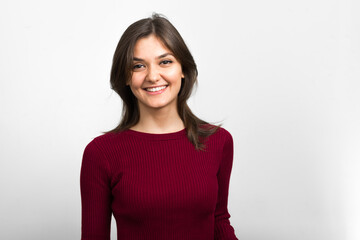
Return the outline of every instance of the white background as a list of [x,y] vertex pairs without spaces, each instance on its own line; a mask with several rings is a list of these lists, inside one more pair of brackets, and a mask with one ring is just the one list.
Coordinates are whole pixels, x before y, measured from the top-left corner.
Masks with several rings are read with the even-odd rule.
[[[227,0],[215,1],[97,1],[1,0],[0,5],[0,161],[1,202],[0,207],[0,239],[10,240],[17,239],[80,239],[81,211],[79,177],[82,155],[85,145],[104,131],[112,129],[120,121],[121,99],[110,89],[109,78],[113,54],[118,41],[125,28],[136,20],[150,16],[153,11],[165,14],[181,33],[198,64],[199,86],[189,103],[193,111],[200,117],[210,122],[223,121],[223,126],[233,134],[235,149],[229,199],[230,220],[240,240],[360,240],[360,163],[360,3],[354,0],[311,0],[293,1],[277,0],[231,1]],[[115,240],[116,227],[113,221],[112,235]]]

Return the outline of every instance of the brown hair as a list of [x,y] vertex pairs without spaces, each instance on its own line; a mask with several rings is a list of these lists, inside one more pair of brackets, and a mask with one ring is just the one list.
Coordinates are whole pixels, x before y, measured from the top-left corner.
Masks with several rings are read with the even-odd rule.
[[153,34],[159,38],[169,50],[171,50],[175,58],[180,62],[184,76],[181,80],[181,88],[178,95],[177,104],[178,113],[185,126],[188,138],[197,150],[204,150],[205,146],[204,141],[207,137],[216,132],[221,125],[216,126],[200,119],[194,115],[187,104],[187,99],[190,97],[194,84],[197,86],[197,79],[198,71],[194,59],[181,36],[175,27],[164,17],[154,13],[152,17],[139,20],[130,25],[125,31],[119,41],[114,54],[110,80],[111,88],[120,96],[123,101],[122,118],[118,126],[112,130],[107,132],[119,132],[128,129],[138,123],[140,116],[139,109],[137,103],[137,99],[133,94],[130,87],[125,84],[131,80],[134,46],[138,40]]

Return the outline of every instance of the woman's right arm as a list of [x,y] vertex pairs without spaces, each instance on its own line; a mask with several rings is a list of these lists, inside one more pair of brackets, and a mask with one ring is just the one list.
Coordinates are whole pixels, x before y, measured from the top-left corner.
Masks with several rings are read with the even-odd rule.
[[86,147],[84,151],[81,168],[80,177],[81,202],[82,206],[82,214],[81,237],[82,240],[110,240],[111,210],[111,199],[110,176],[109,178],[110,170],[109,165],[105,157],[93,140]]

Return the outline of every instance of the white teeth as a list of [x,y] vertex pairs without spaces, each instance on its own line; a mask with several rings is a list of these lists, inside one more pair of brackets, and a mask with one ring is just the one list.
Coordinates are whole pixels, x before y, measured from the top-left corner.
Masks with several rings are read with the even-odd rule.
[[168,86],[163,86],[159,87],[151,88],[146,88],[146,91],[154,92],[159,91],[166,88]]

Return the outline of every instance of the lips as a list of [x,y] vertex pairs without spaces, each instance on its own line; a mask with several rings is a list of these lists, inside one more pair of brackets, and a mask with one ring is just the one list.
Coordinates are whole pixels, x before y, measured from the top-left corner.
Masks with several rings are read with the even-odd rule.
[[155,92],[160,91],[166,88],[168,85],[160,85],[162,86],[157,86],[145,88],[143,89],[149,92]]

